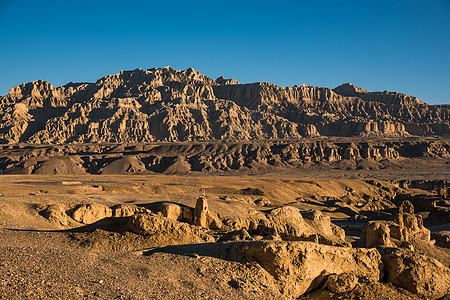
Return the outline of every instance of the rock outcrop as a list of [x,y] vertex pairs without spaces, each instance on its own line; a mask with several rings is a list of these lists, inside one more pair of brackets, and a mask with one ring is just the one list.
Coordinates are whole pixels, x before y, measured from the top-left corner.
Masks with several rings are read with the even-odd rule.
[[421,254],[406,250],[400,249],[390,250],[385,251],[388,252],[382,256],[385,271],[387,275],[387,281],[407,290],[424,298],[429,299],[438,299],[450,294],[450,269],[434,259]]
[[197,200],[194,208],[175,203],[168,202],[164,202],[150,205],[152,210],[156,212],[160,213],[165,217],[174,220],[198,226],[209,229],[220,229],[222,226],[222,222],[216,214],[209,210],[208,206],[208,202],[206,198],[201,195]]
[[389,224],[379,221],[369,221],[363,229],[362,237],[361,239],[364,247],[369,247],[381,246],[390,247],[395,246],[391,240],[390,229]]
[[222,227],[222,223],[216,214],[209,211],[207,199],[201,195],[196,201],[196,205],[193,211],[193,224],[199,226],[206,228],[216,229],[220,229]]
[[348,245],[345,241],[345,231],[341,228],[331,223],[330,218],[321,214],[319,211],[315,211],[305,214],[305,219],[297,208],[290,206],[284,206],[273,210],[267,215],[268,222],[261,222],[258,229],[263,233],[272,233],[278,235],[284,240],[293,241],[306,241],[304,240],[314,241],[317,243],[332,245]]
[[58,226],[64,227],[68,225],[69,223],[69,219],[66,213],[66,208],[62,205],[56,204],[52,204],[43,209],[40,213],[40,214],[54,224]]
[[128,226],[131,231],[140,235],[149,236],[155,239],[159,239],[168,244],[200,243],[205,242],[214,242],[215,240],[213,237],[209,235],[201,229],[183,222],[179,222],[175,220],[151,213],[139,213],[129,217]]
[[406,200],[402,202],[397,213],[394,216],[392,221],[371,221],[367,223],[363,230],[361,239],[364,246],[366,247],[383,246],[390,247],[394,245],[400,245],[400,242],[419,242],[430,243],[430,230],[424,227],[422,215],[414,214],[414,207],[411,202]]
[[302,237],[309,229],[300,212],[297,208],[290,206],[282,206],[284,207],[277,208],[271,211],[267,216],[271,222],[266,226],[274,229],[274,233],[280,235],[286,239],[298,237]]
[[242,217],[234,217],[222,219],[224,230],[232,230],[237,231],[244,230],[256,239],[261,240],[310,241],[321,244],[340,246],[351,246],[345,239],[345,231],[341,228],[331,223],[330,218],[316,211],[307,213],[303,216],[298,209],[292,206],[282,206],[265,213],[254,210],[249,211],[250,216]]
[[332,274],[327,277],[327,280],[325,284],[325,287],[334,293],[338,293],[337,294],[341,293],[348,292],[354,289],[354,288],[358,282],[358,277],[356,276],[352,273],[343,273],[341,274]]
[[90,224],[98,221],[105,218],[112,217],[112,209],[107,206],[101,204],[94,203],[90,204],[83,204],[78,206],[73,209],[68,211],[69,215],[76,221],[80,223],[86,224]]
[[[231,225],[228,218],[220,217],[209,210],[207,198],[200,196],[194,208],[176,202],[154,202],[137,205],[121,203],[110,207],[99,203],[34,205],[39,214],[58,227],[65,229],[79,227],[70,231],[71,237],[86,247],[97,249],[142,249],[151,246],[184,245],[180,248],[166,247],[155,251],[186,254],[185,250],[192,251],[198,246],[185,244],[210,243],[204,248],[213,247],[215,251],[202,250],[206,256],[225,258],[254,267],[258,265],[272,277],[275,285],[286,298],[297,298],[308,293],[316,295],[320,299],[326,294],[344,298],[360,298],[362,290],[375,288],[401,288],[408,291],[396,292],[399,296],[406,292],[427,299],[439,299],[450,294],[450,269],[438,261],[440,251],[431,244],[429,231],[423,227],[421,215],[415,215],[413,203],[404,200],[394,214],[392,221],[370,221],[363,230],[362,238],[367,248],[354,248],[346,242],[344,230],[330,222],[330,218],[315,210],[300,213],[299,209],[288,205],[281,206],[265,211],[250,209],[242,214],[236,213],[244,219]],[[257,188],[243,188],[239,190],[243,196],[253,195],[264,196],[266,191]],[[81,181],[63,181],[63,186],[82,185]],[[384,188],[380,181],[370,180],[371,184]],[[345,191],[356,192],[351,187],[345,187]],[[413,251],[416,244],[421,251]],[[126,246],[121,246],[116,243],[121,241]],[[421,253],[422,250],[434,258]],[[198,253],[193,253],[194,257],[199,257]],[[376,289],[370,293],[376,294]]]
[[349,276],[347,286],[337,287],[335,283],[338,278],[332,277],[328,283],[330,289],[351,289],[354,284],[354,278],[363,278],[369,281],[377,282],[381,279],[382,273],[382,265],[381,256],[376,249],[356,249],[345,247],[337,247],[317,244],[312,242],[249,242],[235,247],[235,252],[248,260],[254,260],[260,264],[265,270],[275,278],[282,292],[287,295],[296,298],[305,293],[321,287],[326,283],[328,275],[336,274],[340,277]]
[[125,71],[101,78],[94,83],[71,83],[57,88],[45,81],[39,80],[13,87],[7,96],[0,97],[0,143],[11,144],[22,142],[37,144],[76,143],[217,140],[295,139],[305,136],[393,136],[450,134],[449,105],[429,105],[411,96],[393,92],[370,92],[347,83],[335,89],[307,86],[281,87],[268,83],[239,84],[236,80],[219,77],[215,81],[190,68],[182,71],[166,67],[157,69]]

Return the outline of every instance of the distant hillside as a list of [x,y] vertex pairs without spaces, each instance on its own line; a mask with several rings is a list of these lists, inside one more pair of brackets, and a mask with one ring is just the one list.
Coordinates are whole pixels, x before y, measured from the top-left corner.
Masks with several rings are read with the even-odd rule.
[[347,83],[333,89],[309,86],[281,87],[268,83],[239,84],[236,80],[219,77],[215,81],[190,68],[182,71],[166,67],[157,69],[125,71],[101,78],[95,83],[72,83],[56,88],[50,83],[39,80],[22,84],[11,89],[8,95],[0,97],[0,143],[5,144],[25,143],[44,144],[109,142],[114,143],[128,143],[174,141],[286,139],[320,136],[375,136],[441,135],[450,133],[450,105],[429,105],[414,97],[394,92],[370,92]]

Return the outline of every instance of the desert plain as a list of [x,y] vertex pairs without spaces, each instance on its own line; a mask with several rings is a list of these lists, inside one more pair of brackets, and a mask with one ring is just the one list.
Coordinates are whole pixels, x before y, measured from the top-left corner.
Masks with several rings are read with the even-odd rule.
[[[419,299],[409,284],[389,282],[385,267],[380,271],[383,256],[370,257],[373,253],[345,253],[376,246],[362,243],[361,237],[368,220],[387,221],[393,219],[404,199],[415,203],[416,213],[423,217],[425,227],[431,230],[431,239],[415,238],[422,230],[418,226],[401,248],[391,248],[403,242],[394,239],[384,251],[404,252],[412,256],[421,256],[415,266],[424,272],[440,270],[442,279],[429,291],[423,287],[421,297],[444,296],[442,289],[448,284],[448,267],[450,263],[448,200],[434,190],[399,187],[399,183],[353,176],[333,178],[332,170],[325,178],[304,177],[308,172],[299,172],[296,177],[293,171],[288,175],[225,175],[221,174],[141,175],[2,175],[0,216],[1,248],[0,266],[1,270],[0,295],[6,299],[223,299],[227,298],[246,299],[300,298],[309,299]],[[359,266],[350,258],[372,259],[363,266],[372,264],[372,268],[362,272],[350,290],[339,293],[330,291],[325,285],[329,274],[354,273]],[[192,213],[200,196],[207,199],[208,211],[218,219],[200,226],[194,224],[192,218],[182,216],[184,208]],[[136,215],[152,214],[156,220],[144,220],[137,229],[130,221]],[[312,257],[311,261],[295,262],[296,251]],[[343,228],[342,232],[332,229],[332,223]],[[276,253],[266,247],[282,247]],[[325,265],[322,261],[327,254],[330,258]],[[383,238],[377,237],[374,242],[381,243]],[[322,275],[322,282],[312,283]],[[419,279],[434,282],[434,278]]]

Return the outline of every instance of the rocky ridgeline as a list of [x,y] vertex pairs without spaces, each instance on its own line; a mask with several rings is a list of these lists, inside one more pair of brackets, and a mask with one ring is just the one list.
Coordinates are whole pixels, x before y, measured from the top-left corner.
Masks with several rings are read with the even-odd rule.
[[[59,145],[5,145],[0,151],[0,169],[5,173],[18,174],[81,174],[85,173],[100,174],[152,173],[183,174],[192,171],[208,172],[238,170],[263,170],[273,168],[293,168],[316,164],[334,164],[343,163],[344,168],[359,168],[357,164],[365,161],[373,163],[398,161],[403,159],[421,159],[431,157],[447,159],[450,155],[450,142],[445,139],[419,141],[411,140],[400,141],[396,140],[376,141],[367,142],[362,139],[356,139],[352,142],[345,142],[314,140],[305,140],[299,141],[216,142],[164,143],[142,144],[81,144]],[[337,164],[335,168],[343,168]]]
[[450,105],[429,105],[411,96],[393,92],[369,92],[346,83],[335,89],[307,86],[281,87],[268,83],[239,84],[236,80],[220,77],[215,80],[209,78],[192,69],[179,71],[166,67],[157,69],[125,71],[99,79],[96,83],[72,83],[56,88],[48,82],[40,80],[22,84],[11,89],[8,95],[0,97],[0,143],[12,144],[22,142],[38,144],[57,143],[187,141],[200,140],[218,140],[293,139],[309,136],[383,136],[440,135],[450,133]]

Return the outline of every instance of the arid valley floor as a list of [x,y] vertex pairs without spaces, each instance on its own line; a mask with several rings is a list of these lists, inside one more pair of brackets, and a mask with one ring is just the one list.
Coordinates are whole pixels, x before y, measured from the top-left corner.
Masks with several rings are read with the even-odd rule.
[[[1,175],[0,197],[0,297],[8,299],[286,299],[299,297],[303,299],[414,299],[419,297],[436,298],[445,296],[449,284],[448,269],[450,262],[448,201],[433,190],[401,188],[397,184],[369,178],[333,178],[333,172],[329,170],[327,178],[307,178],[304,173],[286,176],[273,174],[269,176],[253,175],[230,176],[201,174],[163,175]],[[410,234],[408,242],[392,239],[391,244],[374,249],[360,241],[364,226],[370,220],[393,220],[402,201],[407,199],[415,205],[416,212],[422,216],[435,244],[419,236],[423,230],[418,227],[406,229]],[[192,213],[198,197],[205,197],[209,206],[206,227],[192,225],[193,217],[184,216],[186,211]],[[356,274],[349,288],[341,290],[326,277],[341,273]],[[133,216],[148,214],[154,217],[137,224],[132,221]],[[403,257],[403,268],[416,275],[407,276],[394,266]],[[330,224],[330,219],[345,230],[345,235]],[[373,242],[383,242],[382,237],[371,236]],[[416,292],[410,283],[420,285]],[[375,170],[373,178],[383,172]],[[409,277],[403,281],[394,276]]]

